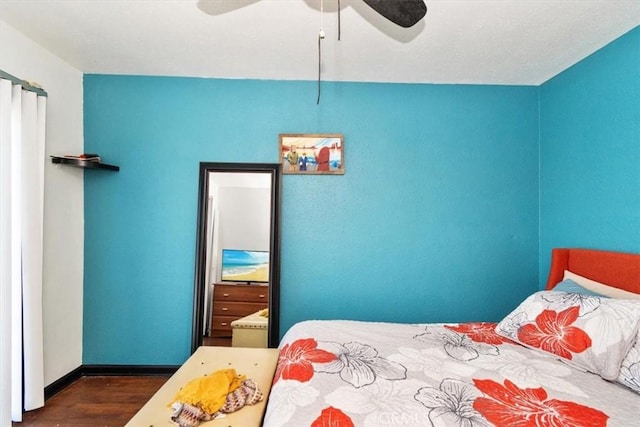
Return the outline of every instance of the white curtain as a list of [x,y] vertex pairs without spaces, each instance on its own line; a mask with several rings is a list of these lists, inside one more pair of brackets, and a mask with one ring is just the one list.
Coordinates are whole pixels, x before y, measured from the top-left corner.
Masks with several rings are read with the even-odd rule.
[[11,421],[21,421],[23,410],[35,409],[44,405],[44,390],[42,296],[43,232],[46,94],[25,89],[15,80],[4,79],[0,79],[0,301],[0,425],[10,425]]

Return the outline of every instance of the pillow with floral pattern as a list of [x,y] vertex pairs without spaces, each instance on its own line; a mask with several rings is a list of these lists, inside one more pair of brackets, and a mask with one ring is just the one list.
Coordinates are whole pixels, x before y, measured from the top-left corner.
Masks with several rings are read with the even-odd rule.
[[605,298],[597,296],[555,291],[540,291],[530,296],[496,326],[496,333],[530,348],[551,354],[572,365],[596,374],[607,380],[616,380],[620,374],[622,362],[635,341],[640,323],[640,301]]
[[640,332],[639,330],[635,343],[627,354],[622,363],[619,375],[616,381],[621,384],[631,389],[640,395]]
[[[635,340],[635,343],[628,352],[622,362],[620,372],[616,382],[621,384],[640,394],[640,328]],[[604,298],[609,298],[607,296],[594,292],[580,286],[570,279],[565,279],[553,288],[556,291],[562,291],[590,295],[600,296]]]

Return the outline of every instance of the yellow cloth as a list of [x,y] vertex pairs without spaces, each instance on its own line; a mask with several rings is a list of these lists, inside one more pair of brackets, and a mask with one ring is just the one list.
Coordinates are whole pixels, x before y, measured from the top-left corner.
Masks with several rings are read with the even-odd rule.
[[208,375],[194,379],[189,382],[179,390],[174,398],[174,403],[176,401],[197,406],[208,414],[212,414],[218,411],[222,407],[226,400],[227,395],[237,389],[242,383],[246,379],[246,375],[237,375],[235,369],[224,369],[215,371]]

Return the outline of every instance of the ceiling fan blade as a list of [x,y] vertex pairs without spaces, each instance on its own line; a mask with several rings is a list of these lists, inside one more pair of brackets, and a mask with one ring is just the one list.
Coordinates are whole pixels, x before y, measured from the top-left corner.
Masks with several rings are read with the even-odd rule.
[[392,22],[402,27],[408,28],[414,25],[422,19],[426,14],[427,8],[423,0],[362,0],[368,5],[381,15]]

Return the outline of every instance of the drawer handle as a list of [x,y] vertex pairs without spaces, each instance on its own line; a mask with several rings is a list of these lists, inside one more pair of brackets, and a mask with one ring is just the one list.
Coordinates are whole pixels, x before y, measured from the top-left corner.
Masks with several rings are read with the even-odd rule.
[[265,298],[265,295],[261,294],[260,293],[259,298]]
[[228,308],[227,307],[223,307],[222,310],[223,311],[228,311]]
[[223,297],[228,297],[231,295],[229,293],[225,293],[224,292]]
[[222,322],[221,325],[223,326],[227,326],[227,323],[226,322]]

